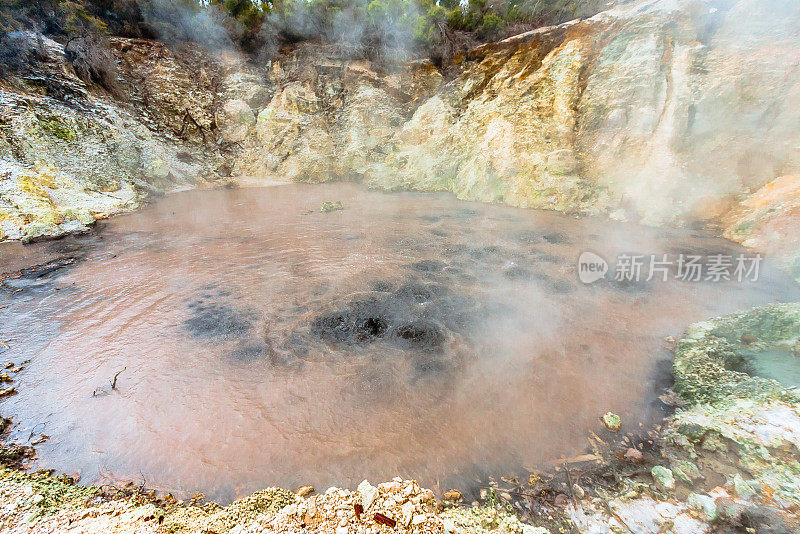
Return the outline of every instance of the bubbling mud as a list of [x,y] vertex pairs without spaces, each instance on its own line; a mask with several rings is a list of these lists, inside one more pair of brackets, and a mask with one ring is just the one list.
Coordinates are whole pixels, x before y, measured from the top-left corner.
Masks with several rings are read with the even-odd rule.
[[[141,211],[108,221],[96,235],[25,247],[27,266],[38,256],[46,265],[6,280],[0,292],[0,337],[10,342],[0,355],[4,362],[29,360],[17,381],[18,394],[0,401],[2,414],[16,418],[15,437],[23,441],[44,433],[51,438],[38,446],[39,465],[81,475],[83,482],[134,481],[180,494],[202,492],[223,502],[266,486],[354,485],[364,478],[380,481],[400,474],[439,490],[468,486],[485,474],[508,475],[584,451],[588,432],[602,430],[598,417],[609,410],[621,414],[625,431],[656,416],[656,369],[670,357],[663,340],[693,321],[755,305],[798,298],[794,283],[766,267],[757,283],[580,283],[576,271],[577,256],[586,249],[611,259],[621,252],[662,253],[677,250],[740,253],[735,244],[689,231],[647,229],[634,225],[458,201],[449,195],[369,192],[351,183],[187,192],[170,196]],[[0,271],[20,268],[19,245],[0,247]],[[343,211],[320,211],[325,201],[342,201]]]

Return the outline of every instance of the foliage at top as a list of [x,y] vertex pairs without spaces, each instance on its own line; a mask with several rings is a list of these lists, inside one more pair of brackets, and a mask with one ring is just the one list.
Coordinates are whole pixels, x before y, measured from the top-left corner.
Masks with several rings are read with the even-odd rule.
[[111,35],[197,42],[212,47],[236,45],[251,53],[272,52],[282,43],[312,39],[331,40],[361,49],[366,55],[385,53],[434,53],[435,49],[459,33],[473,40],[491,40],[543,25],[557,23],[597,12],[602,6],[599,0],[40,0],[33,2],[22,0],[0,0],[0,33],[29,28],[54,37],[69,38]]

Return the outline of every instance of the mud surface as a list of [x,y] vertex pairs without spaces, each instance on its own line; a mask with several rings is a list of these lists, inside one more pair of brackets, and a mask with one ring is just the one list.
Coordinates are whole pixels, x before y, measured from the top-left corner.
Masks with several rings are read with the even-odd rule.
[[[579,282],[576,271],[577,255],[588,249],[610,259],[620,253],[741,252],[737,245],[690,231],[659,230],[547,213],[460,202],[448,195],[368,192],[351,184],[182,192],[134,214],[112,219],[93,235],[48,243],[0,246],[0,270],[9,273],[0,290],[0,359],[26,363],[17,380],[18,394],[1,400],[0,411],[18,421],[13,434],[22,443],[45,433],[51,438],[38,446],[40,465],[80,475],[85,483],[130,480],[182,494],[202,493],[223,501],[269,485],[355,485],[364,478],[385,481],[396,475],[417,479],[436,490],[468,485],[485,474],[508,475],[584,450],[586,432],[600,428],[599,415],[611,410],[622,416],[625,431],[657,415],[653,405],[656,371],[668,356],[663,336],[676,334],[693,321],[759,304],[798,299],[797,286],[766,265],[758,282]],[[325,213],[319,209],[327,201],[342,201],[344,210]]]

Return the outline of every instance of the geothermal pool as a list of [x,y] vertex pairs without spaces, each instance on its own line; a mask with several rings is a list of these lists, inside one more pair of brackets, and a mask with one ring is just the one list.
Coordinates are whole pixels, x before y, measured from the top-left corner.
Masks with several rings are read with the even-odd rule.
[[[0,400],[0,413],[17,421],[12,437],[24,443],[45,434],[51,438],[38,446],[39,466],[82,476],[83,482],[116,483],[127,480],[187,496],[200,491],[223,502],[269,485],[353,486],[366,477],[377,482],[400,474],[439,490],[468,487],[486,475],[512,475],[585,450],[588,431],[602,432],[599,416],[610,410],[622,415],[625,431],[658,418],[659,371],[669,359],[664,336],[677,334],[692,321],[761,304],[799,298],[796,285],[765,264],[758,282],[579,282],[576,267],[577,256],[588,249],[610,260],[620,253],[740,253],[737,245],[688,230],[666,230],[460,201],[446,194],[378,193],[348,183],[186,192],[170,196],[140,211],[104,222],[96,234],[31,245],[0,245],[0,272],[10,272],[35,263],[51,262],[6,280],[0,290],[1,363],[27,361],[15,382],[19,394]],[[343,211],[321,212],[322,203],[341,200]]]

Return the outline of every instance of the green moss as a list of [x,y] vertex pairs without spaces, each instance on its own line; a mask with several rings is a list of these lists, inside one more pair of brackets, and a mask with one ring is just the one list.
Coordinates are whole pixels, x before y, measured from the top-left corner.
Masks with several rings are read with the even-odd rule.
[[748,236],[751,231],[755,223],[752,221],[748,221],[737,225],[734,229],[734,233],[740,236]]
[[71,141],[75,140],[77,136],[75,132],[68,127],[62,120],[56,117],[52,117],[44,120],[40,120],[40,125],[43,130],[49,134],[59,139],[66,141]]
[[322,204],[320,211],[324,212],[328,212],[339,211],[344,209],[343,205],[341,201],[327,201]]
[[756,350],[763,350],[796,345],[800,336],[800,304],[782,304],[763,307],[697,324],[690,328],[689,335],[679,342],[674,363],[675,379],[675,390],[690,404],[695,404],[722,401],[733,397],[759,399],[800,400],[800,396],[787,390],[775,381],[747,374],[748,364],[746,353]]
[[89,500],[100,495],[102,491],[95,487],[86,487],[73,484],[69,482],[52,477],[44,473],[26,474],[20,470],[4,468],[0,473],[0,479],[14,483],[22,483],[30,486],[34,494],[42,497],[33,502],[31,512],[41,515],[45,515],[61,511],[67,508],[77,508],[83,506]]

